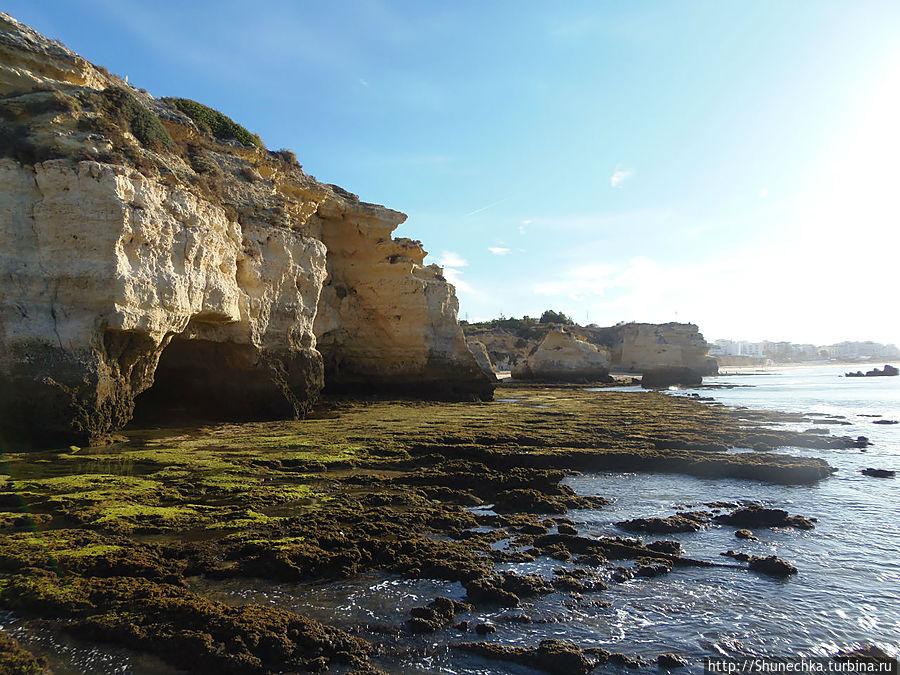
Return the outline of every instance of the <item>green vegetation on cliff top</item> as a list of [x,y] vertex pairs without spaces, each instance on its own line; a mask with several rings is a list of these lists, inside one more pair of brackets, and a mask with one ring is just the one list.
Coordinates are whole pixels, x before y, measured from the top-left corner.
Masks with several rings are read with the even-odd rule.
[[193,100],[184,98],[162,98],[163,101],[173,106],[192,119],[199,129],[212,135],[219,140],[236,140],[246,145],[253,145],[261,149],[265,149],[263,142],[259,136],[250,132],[219,111]]

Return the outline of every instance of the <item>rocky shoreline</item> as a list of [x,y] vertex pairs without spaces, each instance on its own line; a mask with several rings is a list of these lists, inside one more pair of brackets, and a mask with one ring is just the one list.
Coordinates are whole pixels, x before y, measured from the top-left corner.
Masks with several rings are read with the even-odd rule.
[[[0,497],[0,604],[25,619],[91,643],[112,643],[163,656],[172,666],[194,672],[266,673],[287,670],[318,670],[339,662],[366,673],[391,656],[375,645],[363,626],[349,633],[277,608],[250,605],[230,607],[194,591],[190,579],[302,582],[347,579],[372,570],[411,579],[439,579],[463,583],[469,604],[515,606],[532,595],[559,590],[581,595],[636,576],[657,576],[679,565],[719,565],[683,557],[675,542],[646,543],[634,537],[601,538],[580,536],[565,515],[572,509],[602,508],[606,498],[580,496],[561,481],[577,471],[651,471],[805,484],[827,478],[832,469],[823,461],[771,452],[784,445],[823,447],[852,446],[853,439],[776,431],[767,426],[796,416],[728,409],[668,395],[589,391],[581,387],[506,384],[496,403],[472,403],[331,399],[308,420],[178,429],[128,430],[128,441],[101,448],[7,454],[8,472]],[[495,572],[497,563],[543,557],[574,563],[577,569],[548,580]],[[438,631],[450,623],[432,608],[397,620],[419,619],[401,630],[415,631],[434,619]],[[734,527],[768,523],[731,509]],[[782,512],[761,514],[799,528],[805,522]],[[733,447],[754,448],[757,452],[727,453]],[[584,663],[600,663],[604,655],[593,654]]]

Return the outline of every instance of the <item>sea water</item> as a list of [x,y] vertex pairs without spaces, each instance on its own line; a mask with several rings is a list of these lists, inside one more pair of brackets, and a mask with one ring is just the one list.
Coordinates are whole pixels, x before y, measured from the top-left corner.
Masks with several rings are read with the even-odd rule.
[[[652,659],[661,652],[677,652],[690,660],[687,672],[700,673],[704,656],[824,656],[844,648],[873,643],[896,657],[900,652],[900,479],[874,479],[859,472],[869,466],[900,471],[900,425],[874,424],[879,419],[900,420],[900,377],[844,379],[842,367],[826,366],[781,369],[705,379],[703,389],[668,392],[676,397],[696,393],[730,406],[812,414],[811,420],[830,420],[827,424],[791,423],[791,429],[824,428],[837,435],[866,436],[874,443],[868,449],[819,450],[785,447],[783,452],[823,458],[838,470],[832,477],[810,486],[781,486],[746,480],[699,478],[675,474],[591,473],[566,479],[579,494],[609,497],[613,503],[600,509],[567,513],[584,536],[625,534],[613,524],[627,518],[672,515],[678,507],[705,509],[704,502],[760,503],[819,519],[814,530],[756,529],[759,541],[736,540],[734,527],[714,524],[698,532],[645,537],[675,539],[683,545],[685,556],[715,562],[733,562],[719,554],[729,548],[757,555],[777,555],[796,565],[799,574],[779,580],[740,568],[679,568],[654,579],[639,578],[578,598],[556,593],[527,601],[513,610],[485,607],[458,618],[493,622],[498,631],[484,638],[450,628],[428,636],[410,636],[402,627],[410,609],[440,595],[464,600],[465,591],[460,584],[433,580],[408,580],[377,574],[329,584],[278,584],[240,579],[217,582],[195,580],[195,590],[230,604],[259,603],[287,609],[350,630],[385,648],[377,665],[392,674],[458,673],[471,675],[534,674],[525,666],[482,659],[453,648],[460,641],[484,639],[502,644],[534,646],[543,638],[556,638]],[[499,565],[499,569],[541,574],[550,579],[555,568],[572,566],[541,558],[529,563]],[[130,658],[113,659],[106,668],[95,661],[91,672],[151,672]],[[527,613],[532,623],[516,621]],[[647,394],[634,387],[636,397]]]
[[[859,473],[868,466],[900,470],[900,425],[874,424],[878,420],[900,420],[900,378],[845,378],[839,366],[790,368],[710,378],[698,390],[672,390],[671,396],[706,395],[728,406],[811,414],[810,421],[781,425],[794,430],[825,429],[836,435],[867,436],[873,443],[868,449],[820,450],[786,447],[782,452],[823,458],[838,470],[832,477],[809,486],[785,486],[738,479],[707,479],[674,474],[592,473],[566,479],[579,494],[604,496],[613,500],[608,507],[567,513],[584,536],[625,534],[613,524],[628,518],[672,515],[678,507],[705,509],[704,502],[760,503],[819,519],[814,530],[780,528],[755,530],[760,541],[736,540],[734,527],[714,524],[698,532],[644,538],[672,538],[683,544],[685,556],[713,562],[732,562],[719,554],[731,548],[762,556],[775,554],[795,564],[800,573],[786,579],[776,579],[741,568],[677,568],[667,575],[649,579],[638,578],[577,599],[559,593],[528,600],[514,611],[485,608],[459,618],[492,621],[498,631],[485,638],[448,629],[429,636],[410,637],[399,629],[410,608],[439,594],[464,600],[464,589],[457,583],[375,577],[317,587],[275,585],[250,589],[237,580],[216,588],[217,599],[233,602],[267,602],[349,628],[369,625],[368,637],[406,654],[381,660],[379,666],[391,673],[453,673],[477,675],[536,672],[524,666],[478,658],[452,648],[456,642],[480,639],[511,645],[535,646],[543,638],[556,638],[652,659],[661,652],[674,651],[690,659],[689,672],[701,672],[705,656],[827,656],[838,650],[873,643],[893,655],[900,653],[900,479],[876,479]],[[554,568],[570,566],[551,559],[500,565],[499,569],[553,577]],[[524,613],[534,620],[531,624],[514,620]],[[634,387],[635,396],[647,394]]]

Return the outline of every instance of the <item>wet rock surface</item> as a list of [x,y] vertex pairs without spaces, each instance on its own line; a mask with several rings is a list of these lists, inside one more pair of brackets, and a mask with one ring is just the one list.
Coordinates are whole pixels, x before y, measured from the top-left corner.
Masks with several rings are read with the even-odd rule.
[[9,675],[52,675],[45,659],[39,658],[23,647],[13,638],[5,632],[0,631],[0,672]]
[[774,527],[792,527],[800,529],[813,529],[815,525],[812,519],[800,515],[790,516],[788,512],[782,509],[770,508],[759,505],[752,505],[726,514],[719,515],[712,518],[717,522],[743,528]]
[[[252,673],[318,667],[328,662],[366,668],[373,648],[360,638],[290,613],[220,605],[187,589],[187,579],[256,579],[292,583],[347,579],[372,570],[411,579],[432,579],[463,583],[471,601],[485,607],[514,607],[554,592],[573,600],[603,591],[607,579],[641,581],[675,567],[712,564],[682,556],[679,543],[663,540],[646,544],[636,537],[593,536],[562,513],[608,503],[602,497],[580,497],[562,483],[568,473],[602,466],[778,478],[792,465],[813,480],[829,472],[821,461],[758,453],[737,456],[686,447],[743,444],[749,432],[775,446],[787,438],[764,428],[765,415],[748,426],[745,416],[666,396],[605,393],[603,406],[597,406],[598,393],[554,388],[519,386],[508,393],[534,406],[333,400],[307,421],[127,431],[127,440],[107,448],[7,453],[9,473],[0,489],[0,601],[25,619],[50,621],[81,641],[104,641],[154,653],[178,667],[188,632],[196,637],[204,672]],[[425,598],[409,616],[409,632],[460,625],[460,600]],[[566,562],[565,572],[547,578],[496,571],[497,563],[534,560],[542,556]],[[559,620],[530,608],[520,614],[535,622]],[[510,504],[509,513],[487,510],[500,496]],[[37,534],[21,527],[26,512],[39,530]],[[484,620],[465,619],[469,634]],[[515,547],[498,549],[494,545],[508,537]],[[583,649],[582,658],[598,657]]]
[[872,467],[861,470],[862,474],[867,476],[881,478],[892,478],[896,476],[896,471],[876,468],[870,468]]
[[452,624],[457,614],[471,610],[473,606],[444,597],[437,597],[425,606],[413,607],[410,611],[411,618],[406,622],[411,631],[418,633],[431,633]]
[[688,660],[679,655],[672,653],[666,653],[658,655],[657,659],[657,663],[660,668],[667,669],[680,668],[688,665]]
[[749,569],[771,576],[778,577],[786,577],[797,573],[796,567],[784,560],[773,555],[764,557],[752,556],[748,559]]
[[667,517],[639,518],[617,522],[617,526],[630,532],[644,532],[662,534],[685,532],[697,532],[709,518],[709,514],[705,512],[686,512]]
[[480,642],[459,644],[458,649],[490,659],[510,662],[528,666],[554,675],[563,673],[577,675],[586,675],[599,666],[608,663],[632,668],[636,668],[646,664],[640,659],[617,653],[613,653],[601,648],[582,648],[570,642],[553,639],[541,640],[537,647],[532,648],[502,645],[494,643]]
[[652,388],[666,388],[672,386],[694,387],[702,385],[702,374],[696,370],[692,368],[684,366],[662,366],[653,368],[644,371],[641,378],[641,387],[649,389]]

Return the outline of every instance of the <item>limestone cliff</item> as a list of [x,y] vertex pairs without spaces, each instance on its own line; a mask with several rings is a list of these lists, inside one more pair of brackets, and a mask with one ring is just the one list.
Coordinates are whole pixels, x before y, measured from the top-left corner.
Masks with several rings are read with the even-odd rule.
[[484,344],[477,340],[471,339],[467,339],[467,345],[482,371],[489,375],[492,379],[496,380],[496,373],[487,350]]
[[708,356],[709,346],[695,324],[671,322],[664,324],[628,323],[606,328],[586,328],[587,336],[593,343],[608,347],[614,368],[629,372],[643,372],[651,369],[672,366],[684,366],[704,376],[717,373],[717,362]]
[[608,355],[606,349],[601,349],[564,331],[554,329],[548,332],[542,341],[533,348],[527,357],[513,368],[511,374],[514,379],[532,379],[550,381],[602,381],[608,378]]
[[291,152],[267,152],[260,141],[221,114],[188,101],[155,99],[0,13],[0,393],[0,442],[92,442],[127,423],[137,405],[145,414],[198,416],[210,419],[263,419],[302,415],[312,404],[326,379],[336,390],[387,389],[453,397],[490,397],[492,388],[467,348],[457,321],[455,292],[434,266],[425,267],[420,243],[390,236],[405,215],[362,201],[340,188],[322,184],[304,173]]
[[[718,372],[716,360],[708,356],[709,346],[695,324],[671,322],[665,324],[627,323],[608,327],[565,325],[567,332],[608,352],[609,368],[614,371],[639,372],[660,367],[685,366],[704,376]],[[554,325],[513,319],[504,321],[504,326],[479,324],[466,326],[467,337],[484,343],[492,361],[499,370],[513,369],[522,364],[547,334],[555,330]]]

